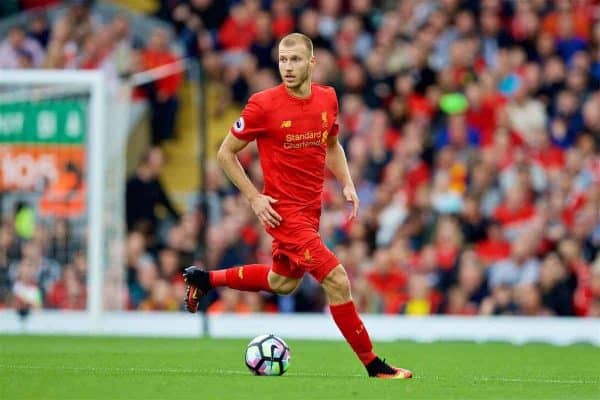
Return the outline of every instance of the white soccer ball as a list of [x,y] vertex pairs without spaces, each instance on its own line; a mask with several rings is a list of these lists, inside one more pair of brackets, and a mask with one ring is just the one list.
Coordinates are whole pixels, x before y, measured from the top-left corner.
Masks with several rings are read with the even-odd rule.
[[283,375],[287,370],[289,366],[291,353],[289,348],[283,339],[271,334],[267,335],[262,335],[255,338],[248,344],[245,354],[245,363],[252,373],[256,375],[267,376],[276,376]]

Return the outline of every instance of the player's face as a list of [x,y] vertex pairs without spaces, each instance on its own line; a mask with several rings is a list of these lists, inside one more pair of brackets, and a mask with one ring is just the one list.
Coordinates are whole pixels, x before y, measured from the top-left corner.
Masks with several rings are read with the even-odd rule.
[[314,64],[314,57],[310,55],[308,50],[303,44],[296,44],[292,46],[279,45],[279,69],[282,80],[285,86],[290,89],[295,89],[299,87],[310,78],[311,71]]

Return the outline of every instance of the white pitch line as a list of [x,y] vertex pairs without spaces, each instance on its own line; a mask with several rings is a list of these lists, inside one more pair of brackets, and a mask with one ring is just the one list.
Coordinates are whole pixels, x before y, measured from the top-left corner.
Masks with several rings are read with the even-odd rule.
[[[464,381],[497,382],[520,383],[528,383],[569,384],[596,385],[600,385],[600,381],[588,380],[580,380],[558,379],[534,378],[514,378],[492,377],[465,377]],[[439,380],[450,380],[446,377],[436,376],[421,376],[419,375],[414,378],[428,380],[426,379]]]
[[553,379],[537,378],[533,379],[521,378],[512,378],[490,377],[480,377],[475,379],[480,381],[503,382],[526,383],[548,383],[567,384],[600,385],[600,381],[586,380],[571,380]]
[[[0,368],[28,370],[39,370],[84,372],[113,373],[147,373],[170,374],[217,374],[240,375],[251,376],[248,371],[237,370],[215,369],[190,369],[168,368],[154,368],[120,367],[105,368],[89,367],[53,366],[41,366],[0,364]],[[588,380],[581,380],[533,378],[474,377],[465,377],[464,381],[523,383],[564,384],[595,385],[600,385],[600,381]],[[293,372],[287,375],[293,377],[314,377],[337,378],[362,378],[367,376],[360,374],[349,374],[345,375],[321,373],[295,373]],[[416,375],[413,379],[422,380],[449,380],[449,378],[441,376],[426,376]]]
[[[54,366],[40,366],[20,365],[0,364],[0,368],[30,370],[43,370],[58,371],[56,370],[79,372],[89,372],[140,373],[153,373],[176,374],[217,374],[242,375],[251,376],[250,371],[217,369],[189,369],[167,368],[148,368],[128,367],[118,368],[120,367],[108,368],[86,367]],[[351,374],[345,375],[321,373],[293,373],[293,376],[306,377],[329,377],[337,378],[360,377],[364,377],[364,375]]]

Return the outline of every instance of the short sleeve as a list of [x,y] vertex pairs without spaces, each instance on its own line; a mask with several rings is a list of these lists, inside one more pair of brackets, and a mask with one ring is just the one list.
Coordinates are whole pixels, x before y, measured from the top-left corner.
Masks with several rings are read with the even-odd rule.
[[233,125],[229,131],[238,139],[246,141],[253,141],[264,132],[264,125],[263,120],[264,114],[263,109],[254,96],[252,96],[243,110],[240,117]]
[[338,135],[339,131],[338,116],[339,109],[337,97],[335,90],[331,88],[332,103],[334,104],[332,105],[333,111],[333,122],[332,126],[331,131],[328,135],[333,137]]

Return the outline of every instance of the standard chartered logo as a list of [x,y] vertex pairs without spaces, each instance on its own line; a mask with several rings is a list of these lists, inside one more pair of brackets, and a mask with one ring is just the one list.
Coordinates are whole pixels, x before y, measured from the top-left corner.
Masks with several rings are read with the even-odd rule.
[[295,149],[301,149],[313,146],[320,146],[325,142],[328,135],[328,130],[321,131],[310,131],[302,133],[296,134],[289,134],[285,136],[285,141],[283,144],[284,149],[288,150]]

